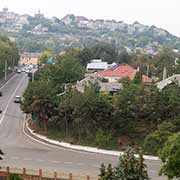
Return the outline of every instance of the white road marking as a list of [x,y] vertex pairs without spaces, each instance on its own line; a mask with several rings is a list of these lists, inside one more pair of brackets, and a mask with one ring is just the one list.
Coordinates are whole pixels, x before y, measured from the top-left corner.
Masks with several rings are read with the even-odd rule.
[[40,159],[35,160],[39,162],[44,162],[44,160]]
[[50,161],[53,163],[62,163],[59,161]]
[[25,78],[25,75],[19,83],[14,92],[11,96],[5,108],[5,110],[4,110],[2,115],[0,119],[0,124],[1,124],[4,118],[7,111],[8,107],[10,103],[14,97],[17,91],[21,85]]
[[65,164],[74,164],[71,162],[62,162]]
[[25,158],[22,160],[28,161],[32,161],[32,159],[30,158]]
[[18,157],[11,157],[11,159],[12,159],[16,160],[20,158]]
[[86,164],[83,163],[77,163],[78,166],[82,166]]

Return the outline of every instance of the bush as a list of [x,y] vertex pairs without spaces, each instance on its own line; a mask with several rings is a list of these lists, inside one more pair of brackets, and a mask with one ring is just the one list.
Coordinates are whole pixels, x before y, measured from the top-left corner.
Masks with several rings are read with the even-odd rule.
[[110,163],[107,168],[106,170],[106,166],[103,164],[102,164],[100,169],[100,173],[99,178],[98,180],[113,180],[114,178],[114,174],[113,169]]
[[8,180],[22,180],[19,176],[15,174],[11,174],[10,176],[9,174]]
[[107,133],[100,129],[100,131],[99,129],[96,133],[96,137],[95,141],[97,146],[99,147],[103,147],[107,146],[110,142],[111,138],[111,134],[109,133]]

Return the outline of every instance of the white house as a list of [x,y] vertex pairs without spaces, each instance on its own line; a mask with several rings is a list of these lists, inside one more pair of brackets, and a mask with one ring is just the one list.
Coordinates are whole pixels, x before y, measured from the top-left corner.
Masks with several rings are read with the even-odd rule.
[[108,69],[108,63],[106,62],[104,62],[100,59],[95,59],[90,61],[92,62],[90,63],[88,63],[86,69],[88,72],[95,72],[104,70]]

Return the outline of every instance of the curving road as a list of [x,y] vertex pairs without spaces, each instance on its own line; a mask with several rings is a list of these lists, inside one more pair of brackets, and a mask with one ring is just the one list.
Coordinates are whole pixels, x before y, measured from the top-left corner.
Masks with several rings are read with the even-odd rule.
[[[13,103],[14,96],[22,94],[26,87],[28,82],[28,78],[24,73],[14,75],[4,87],[0,88],[4,95],[0,99],[0,109],[4,111],[0,116],[0,147],[5,154],[4,159],[0,162],[1,166],[20,167],[20,168],[25,167],[33,169],[41,168],[47,170],[54,170],[67,173],[72,172],[70,173],[85,175],[96,176],[99,172],[99,168],[101,163],[110,163],[116,165],[118,161],[117,157],[89,153],[76,151],[63,148],[59,147],[55,147],[39,143],[27,137],[23,132],[23,127],[24,115],[20,109],[19,104]],[[146,161],[148,167],[148,171],[150,175],[153,180],[165,180],[165,177],[159,177],[158,174],[160,167],[160,162],[156,161]]]

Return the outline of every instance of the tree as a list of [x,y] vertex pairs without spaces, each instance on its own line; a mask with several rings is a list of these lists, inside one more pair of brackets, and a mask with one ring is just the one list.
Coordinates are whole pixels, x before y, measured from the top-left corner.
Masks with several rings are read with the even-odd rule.
[[135,84],[139,84],[142,83],[142,73],[143,72],[140,71],[136,72],[136,74],[134,80],[133,80]]
[[167,175],[169,179],[179,179],[180,177],[180,132],[178,132],[169,137],[168,141],[166,143],[161,150],[159,155],[163,163],[163,165],[161,169],[160,174],[162,174]]
[[141,151],[139,151],[139,158],[136,158],[134,154],[135,154],[135,151],[132,149],[127,149],[127,151],[123,155],[119,157],[119,163],[115,170],[114,175],[114,180],[149,180],[148,174],[147,171],[147,167],[144,163],[144,161],[143,156]]
[[116,62],[118,57],[118,53],[116,48],[111,45],[107,44],[101,44],[103,45],[99,44],[101,45],[94,46],[92,49],[94,56],[94,58],[102,59],[102,60],[107,62],[110,63]]
[[145,138],[144,144],[144,148],[146,152],[157,155],[159,150],[161,149],[164,144],[173,133],[174,131],[175,133],[175,127],[172,123],[168,122],[164,122],[160,125],[159,125],[157,130],[150,134]]
[[106,167],[104,164],[101,164],[100,173],[99,175],[99,179],[97,180],[113,180],[114,178],[114,174],[113,169],[111,165],[112,164],[108,164],[107,170]]
[[1,36],[0,39],[0,78],[4,75],[5,65],[6,62],[7,64],[8,70],[11,71],[13,70],[14,66],[16,66],[17,65],[19,60],[19,56],[18,49],[15,43],[10,41],[7,37]]
[[70,92],[66,92],[66,93],[60,102],[59,109],[61,115],[61,119],[65,122],[66,128],[65,127],[66,130],[68,125],[68,131],[70,127],[73,134],[73,137],[78,137],[79,142],[81,138],[82,137],[88,137],[95,138],[97,131],[102,128],[102,129],[107,130],[106,131],[105,135],[103,132],[103,140],[106,139],[105,142],[106,145],[108,139],[110,139],[110,137],[109,133],[111,130],[111,123],[112,125],[111,119],[112,107],[109,101],[105,96],[100,94],[96,85],[88,86],[90,87],[85,87],[85,92],[81,93],[76,90],[71,90]]
[[29,84],[23,96],[24,98],[21,106],[23,111],[26,113],[29,113],[37,115],[40,124],[42,121],[44,126],[44,131],[47,132],[47,123],[49,119],[50,119],[54,112],[54,109],[56,105],[57,99],[57,92],[49,81],[45,81],[39,80],[40,81],[35,81]]
[[85,66],[88,65],[86,64],[90,62],[90,60],[94,59],[94,57],[93,50],[90,48],[84,48],[79,54],[80,63]]
[[[141,84],[136,84],[133,82],[125,82],[127,83],[123,84],[124,88],[116,95],[113,98],[113,103],[114,111],[113,115],[114,120],[113,122],[114,128],[117,134],[120,135],[124,135],[139,134],[145,135],[149,133],[154,129],[156,129],[159,120],[159,116],[160,116],[158,111],[156,111],[158,104],[159,93],[157,89],[153,87],[146,87],[145,85]],[[153,118],[157,116],[157,119]],[[152,128],[146,128],[148,127],[146,126],[150,127]]]

